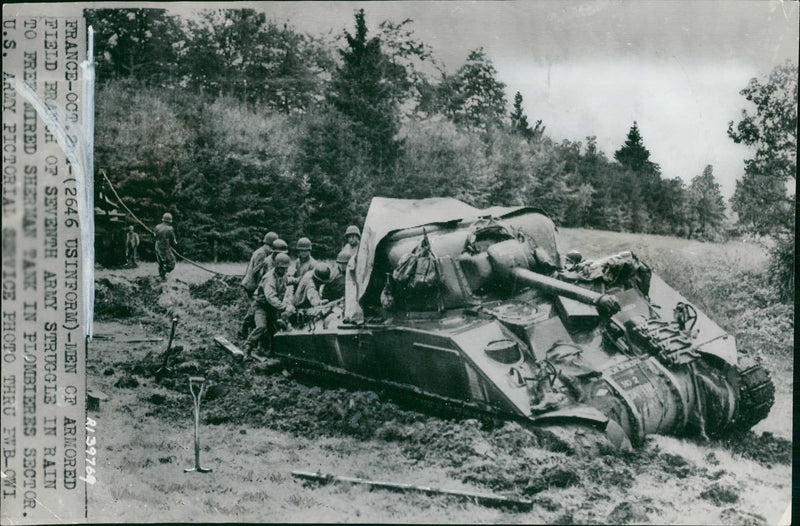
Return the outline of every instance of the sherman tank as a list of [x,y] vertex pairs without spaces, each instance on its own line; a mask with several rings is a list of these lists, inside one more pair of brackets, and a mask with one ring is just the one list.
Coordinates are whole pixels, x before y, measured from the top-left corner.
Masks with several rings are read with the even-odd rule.
[[748,429],[767,416],[775,398],[769,372],[736,347],[735,339],[653,273],[647,264],[628,251],[585,262],[577,251],[561,254],[553,221],[542,211],[532,207],[496,207],[480,210],[451,198],[412,200],[376,198],[371,201],[360,244],[346,267],[344,299],[298,313],[274,336],[273,353],[287,364],[349,377],[373,388],[392,388],[442,404],[578,434],[590,428],[621,449],[639,445],[650,434],[692,435],[702,438]]

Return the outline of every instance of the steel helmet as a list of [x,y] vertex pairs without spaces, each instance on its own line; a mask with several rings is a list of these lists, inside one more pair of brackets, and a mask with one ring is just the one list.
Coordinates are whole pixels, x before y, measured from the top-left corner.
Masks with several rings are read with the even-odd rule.
[[326,264],[322,263],[317,263],[314,268],[313,275],[314,279],[320,282],[325,283],[330,282],[331,278],[331,270]]
[[283,240],[279,238],[272,242],[272,248],[275,252],[284,253],[288,252],[288,247],[287,243]]
[[339,264],[347,264],[352,254],[353,253],[349,250],[343,249],[338,254],[336,258],[336,263]]
[[274,232],[271,231],[266,234],[265,235],[263,239],[263,243],[269,246],[271,246],[273,242],[279,238],[279,236]]
[[580,252],[576,250],[572,250],[567,253],[565,257],[568,262],[572,264],[577,264],[581,262],[582,260],[582,256]]
[[288,255],[283,252],[279,252],[275,258],[275,267],[278,268],[287,269],[290,265],[291,261]]
[[296,248],[299,251],[311,251],[312,247],[312,245],[310,239],[303,237],[298,240]]
[[169,223],[171,223],[173,220],[171,213],[167,212],[168,213],[164,213],[162,217],[162,222]]
[[349,236],[350,235],[356,235],[360,237],[360,232],[358,227],[354,225],[349,225],[351,226],[348,226],[345,233],[345,237]]

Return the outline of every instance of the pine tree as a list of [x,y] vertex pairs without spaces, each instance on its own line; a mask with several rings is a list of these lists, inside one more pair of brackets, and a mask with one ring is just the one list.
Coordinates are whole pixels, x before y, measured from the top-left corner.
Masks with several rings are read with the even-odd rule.
[[515,95],[513,108],[510,115],[512,131],[520,134],[528,141],[538,140],[544,133],[545,127],[541,126],[542,121],[538,119],[533,129],[530,127],[527,117],[522,108],[523,97],[519,91]]
[[398,144],[395,138],[398,130],[398,112],[394,85],[391,81],[396,75],[396,70],[399,66],[391,63],[381,51],[381,41],[377,37],[368,39],[364,12],[362,8],[355,14],[356,28],[355,35],[345,31],[347,47],[339,51],[343,64],[334,71],[329,98],[334,108],[351,119],[356,125],[354,132],[371,147],[373,158],[379,172],[384,172],[395,160],[398,150]]
[[630,129],[625,142],[623,146],[615,152],[614,157],[620,164],[636,172],[643,172],[652,170],[656,165],[649,160],[650,156],[649,150],[644,147],[643,140],[636,121],[635,121]]

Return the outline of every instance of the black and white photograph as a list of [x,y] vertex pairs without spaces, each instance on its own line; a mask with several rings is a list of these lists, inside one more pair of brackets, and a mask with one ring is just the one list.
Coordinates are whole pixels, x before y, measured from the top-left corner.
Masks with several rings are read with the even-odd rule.
[[365,2],[95,2],[64,4],[3,4],[3,227],[2,524],[98,522],[668,524],[791,525],[799,13],[797,1],[472,1]]

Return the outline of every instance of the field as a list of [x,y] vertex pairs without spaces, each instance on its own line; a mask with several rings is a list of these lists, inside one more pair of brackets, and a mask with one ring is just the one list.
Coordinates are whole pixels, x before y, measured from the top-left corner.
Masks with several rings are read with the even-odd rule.
[[[692,439],[651,436],[643,447],[631,453],[609,453],[588,459],[516,424],[454,419],[451,415],[417,412],[406,403],[373,393],[329,384],[320,389],[315,379],[294,375],[274,366],[235,362],[210,341],[216,333],[234,340],[244,304],[233,279],[209,279],[209,273],[181,263],[165,284],[157,282],[155,265],[145,263],[136,270],[97,270],[96,339],[89,347],[89,383],[111,397],[90,415],[98,421],[98,482],[89,488],[89,519],[96,522],[224,521],[315,522],[659,523],[772,524],[787,521],[791,492],[793,306],[774,303],[759,274],[767,258],[757,246],[738,242],[711,244],[653,236],[566,229],[559,232],[562,252],[576,247],[588,258],[630,249],[678,290],[736,336],[740,346],[751,349],[771,371],[776,385],[776,403],[769,417],[746,436],[704,444]],[[450,497],[390,492],[343,485],[304,485],[290,476],[293,469],[501,494],[534,499],[533,510],[524,512],[491,508]],[[203,374],[212,386],[202,403],[201,461],[212,474],[183,473],[193,462],[192,405],[185,377]],[[175,375],[156,382],[153,373],[160,365],[172,315],[180,316],[175,343],[181,349],[169,364]],[[208,266],[226,274],[243,273],[244,263]],[[125,343],[146,337],[164,338],[159,342]]]

